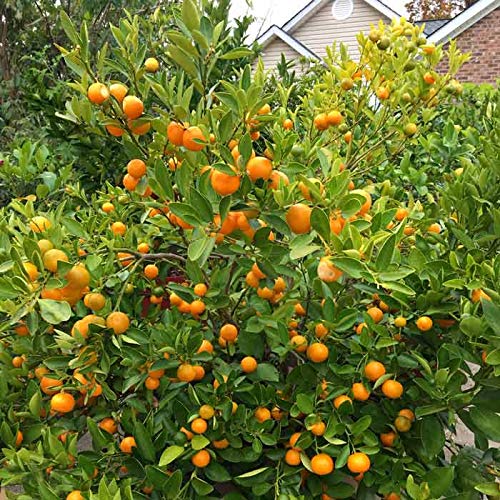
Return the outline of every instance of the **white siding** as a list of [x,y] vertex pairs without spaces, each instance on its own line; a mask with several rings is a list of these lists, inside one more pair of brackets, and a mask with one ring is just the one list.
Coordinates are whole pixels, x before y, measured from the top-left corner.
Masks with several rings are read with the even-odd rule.
[[279,62],[281,58],[281,54],[285,55],[287,61],[296,59],[296,58],[300,57],[300,54],[287,44],[279,38],[275,37],[264,49],[261,55],[264,65],[266,69],[272,69]]
[[350,55],[356,60],[359,56],[358,47],[356,36],[360,31],[368,31],[371,24],[377,24],[381,18],[386,22],[390,21],[378,11],[362,0],[354,0],[354,6],[352,14],[348,19],[341,21],[335,20],[332,15],[332,0],[329,0],[315,11],[305,20],[299,25],[293,28],[289,33],[291,35],[320,57],[324,57],[326,53],[325,47],[332,44],[334,41],[347,43]]

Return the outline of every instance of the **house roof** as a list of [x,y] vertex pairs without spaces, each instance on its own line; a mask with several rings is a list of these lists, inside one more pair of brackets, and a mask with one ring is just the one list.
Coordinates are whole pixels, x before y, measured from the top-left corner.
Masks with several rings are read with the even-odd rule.
[[432,20],[428,20],[416,21],[415,24],[419,26],[424,25],[425,25],[424,29],[424,33],[427,37],[431,35],[450,21],[450,19],[430,19]]
[[257,39],[260,44],[263,48],[268,44],[276,37],[280,38],[284,42],[294,49],[295,51],[304,56],[313,59],[320,60],[320,57],[295,38],[276,25],[272,25],[268,30]]
[[499,7],[500,7],[500,0],[478,0],[478,1],[455,17],[447,22],[441,27],[432,33],[428,38],[429,42],[436,43],[445,42],[459,35],[486,16]]

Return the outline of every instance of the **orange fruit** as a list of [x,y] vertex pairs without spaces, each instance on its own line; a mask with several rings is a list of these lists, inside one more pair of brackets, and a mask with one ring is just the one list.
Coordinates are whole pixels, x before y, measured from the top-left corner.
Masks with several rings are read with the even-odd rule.
[[260,288],[260,286],[257,290],[257,295],[261,298],[267,300],[269,300],[273,298],[274,294],[273,290],[269,289],[271,288],[266,287]]
[[122,312],[116,311],[111,313],[110,313],[106,319],[106,324],[107,328],[112,329],[115,334],[121,334],[127,331],[130,325],[130,321],[127,315]]
[[316,474],[321,476],[326,475],[332,473],[334,469],[334,463],[332,458],[328,455],[324,453],[320,453],[314,456],[313,456],[310,463],[312,471]]
[[42,256],[49,250],[53,249],[53,245],[52,242],[46,239],[42,239],[37,242],[37,244],[38,246],[42,255]]
[[255,182],[259,179],[269,180],[272,172],[272,164],[270,160],[264,157],[258,156],[249,160],[246,166],[246,170],[247,174],[252,182]]
[[392,492],[389,494],[384,496],[384,500],[401,500],[401,499],[400,495],[394,492]]
[[191,126],[185,130],[183,135],[182,144],[185,148],[191,151],[201,151],[205,146],[205,144],[195,142],[195,139],[205,142],[207,141],[200,128],[196,126]]
[[191,303],[190,307],[190,311],[193,316],[197,316],[201,315],[205,311],[206,307],[205,303],[201,300],[195,300]]
[[36,281],[39,276],[39,272],[38,269],[33,263],[29,262],[23,262],[23,267],[26,272],[27,273],[29,278],[32,282]]
[[405,416],[399,416],[395,419],[394,424],[394,426],[397,430],[398,432],[403,433],[408,432],[411,428],[411,426],[412,422]]
[[134,177],[129,174],[126,174],[123,178],[122,183],[126,190],[131,191],[131,192],[135,190],[140,180]]
[[354,473],[363,473],[369,470],[371,465],[369,457],[365,453],[359,452],[355,452],[348,457],[347,466],[350,471]]
[[353,399],[360,401],[365,401],[369,399],[370,395],[370,393],[362,383],[354,383],[352,386]]
[[83,289],[89,285],[90,281],[90,275],[86,268],[81,264],[77,264],[68,271],[64,277],[68,281],[68,285],[73,288]]
[[24,437],[22,432],[19,429],[16,434],[15,446],[18,447],[22,444],[23,440]]
[[127,170],[128,174],[137,179],[139,179],[145,175],[147,170],[147,168],[145,162],[139,159],[133,159],[128,162],[127,166]]
[[160,381],[158,378],[154,378],[150,376],[146,378],[145,383],[145,387],[149,390],[156,390],[160,385]]
[[111,230],[115,235],[119,235],[123,236],[126,232],[127,228],[125,224],[120,221],[116,221],[118,222],[114,222],[111,226]]
[[170,142],[176,146],[182,146],[183,142],[183,137],[185,129],[183,125],[177,122],[171,121],[167,127],[167,137]]
[[441,226],[437,223],[433,223],[428,227],[427,231],[431,233],[439,234],[441,231]]
[[358,325],[357,326],[355,329],[357,335],[361,335],[365,329],[368,330],[368,327],[366,323],[364,322],[363,322]]
[[263,105],[257,112],[258,115],[263,115],[271,113],[271,108],[269,104],[267,103]]
[[145,277],[151,280],[157,278],[159,274],[159,270],[157,266],[153,264],[148,264],[150,265],[146,265],[144,269],[144,273]]
[[129,119],[133,120],[139,118],[143,114],[144,108],[143,102],[139,98],[135,96],[130,95],[123,98],[122,107],[124,113]]
[[333,403],[335,408],[338,409],[341,405],[347,401],[349,401],[351,404],[352,402],[351,398],[346,395],[340,395],[335,398]]
[[99,422],[98,426],[103,430],[111,434],[115,434],[118,430],[118,426],[116,422],[113,418],[109,417],[105,418]]
[[411,422],[415,421],[415,416],[414,412],[410,409],[406,408],[399,411],[398,414],[399,416],[403,416],[407,418]]
[[25,322],[20,322],[22,323],[17,326],[16,326],[14,330],[15,330],[16,334],[20,336],[28,336],[30,332],[26,324],[23,323]]
[[206,421],[202,418],[195,418],[191,423],[191,429],[194,433],[198,434],[202,434],[206,432],[208,425]]
[[392,447],[394,444],[395,439],[397,438],[397,434],[393,431],[391,431],[387,433],[381,433],[380,436],[380,440],[382,444],[386,447]]
[[328,127],[328,118],[326,113],[320,113],[314,117],[313,123],[315,128],[320,131],[326,130]]
[[307,340],[304,336],[300,335],[296,335],[291,338],[291,344],[296,347],[294,347],[294,350],[298,352],[306,352],[307,350]]
[[212,441],[212,445],[217,449],[226,449],[230,444],[228,440],[224,438],[225,439]]
[[98,293],[87,293],[84,298],[84,305],[88,308],[94,311],[99,311],[104,307],[106,302],[106,298],[102,294]]
[[310,219],[312,210],[310,206],[300,203],[294,205],[289,208],[286,214],[286,221],[288,225],[293,232],[297,234],[303,234],[308,233],[311,229],[311,224]]
[[317,272],[318,278],[322,281],[326,283],[330,283],[338,281],[338,280],[343,274],[341,270],[334,266],[329,257],[322,257],[318,265]]
[[271,411],[264,407],[259,407],[255,410],[254,414],[255,418],[261,423],[271,419]]
[[372,199],[370,193],[364,190],[358,189],[354,190],[352,190],[352,193],[362,195],[365,199],[365,201],[361,207],[358,213],[359,215],[363,215],[367,214],[371,207],[372,203]]
[[382,391],[385,396],[391,399],[397,399],[401,397],[404,391],[402,384],[397,381],[393,380],[386,380],[382,385]]
[[270,188],[275,190],[279,188],[281,182],[284,185],[289,185],[289,180],[288,176],[284,173],[280,171],[276,170],[273,170],[269,178],[269,186]]
[[134,259],[134,255],[124,252],[118,252],[117,255],[118,260],[123,267],[125,267],[133,263]]
[[390,94],[390,92],[388,88],[382,86],[378,88],[377,87],[376,94],[379,100],[385,100],[389,98]]
[[416,325],[419,330],[425,332],[425,331],[429,331],[432,327],[433,326],[433,322],[431,318],[427,316],[420,316],[416,321]]
[[145,122],[141,124],[135,124],[134,120],[129,120],[128,119],[127,124],[132,133],[138,135],[143,135],[147,133],[150,129],[151,127],[151,123],[149,122]]
[[177,377],[180,381],[185,382],[192,382],[196,377],[196,370],[191,364],[185,363],[179,366],[177,370]]
[[327,360],[329,355],[329,350],[327,346],[318,342],[316,342],[309,345],[307,349],[307,356],[312,362],[317,363],[321,363]]
[[20,368],[23,364],[25,360],[22,356],[16,356],[12,358],[12,366],[16,368]]
[[369,361],[365,367],[364,371],[366,376],[369,380],[373,382],[377,380],[386,373],[385,366],[381,363],[377,361]]
[[89,100],[94,104],[98,104],[99,105],[103,103],[108,99],[110,94],[108,88],[102,83],[97,82],[90,85],[87,91],[87,95]]
[[109,202],[106,202],[102,204],[101,209],[106,213],[110,213],[115,210],[115,208],[113,204]]
[[430,72],[426,72],[423,77],[424,82],[429,85],[433,85],[435,82],[436,81],[434,76]]
[[394,321],[394,325],[399,328],[403,328],[406,326],[407,322],[406,318],[402,317],[396,317]]
[[236,339],[238,335],[238,328],[234,325],[230,324],[226,324],[221,327],[220,332],[220,336],[225,340],[230,342],[234,342]]
[[401,221],[406,218],[409,214],[409,213],[408,209],[404,208],[398,208],[395,215],[395,219],[398,221]]
[[144,65],[145,68],[147,72],[155,73],[159,68],[159,63],[157,59],[153,57],[150,57],[145,60]]
[[57,272],[58,263],[59,261],[63,262],[67,262],[70,260],[64,251],[56,249],[53,249],[46,251],[42,258],[45,269],[54,273]]
[[192,464],[196,467],[203,468],[209,465],[209,464],[211,460],[211,456],[210,454],[207,450],[203,449],[193,455],[191,459]]
[[120,83],[115,83],[110,85],[109,89],[109,93],[121,104],[128,91],[128,88],[124,85]]
[[34,372],[37,379],[41,380],[47,373],[49,373],[48,369],[44,366],[42,365],[35,368]]
[[321,436],[325,433],[326,427],[325,423],[321,421],[320,421],[311,425],[308,430],[313,434],[317,436]]
[[374,322],[374,323],[378,323],[382,321],[384,314],[382,310],[380,308],[376,307],[372,307],[367,310],[367,314],[371,317]]
[[254,263],[252,266],[251,270],[255,275],[258,279],[264,279],[266,276],[260,269],[257,264],[258,263]]
[[300,451],[300,448],[296,448],[296,446],[295,446],[297,442],[301,436],[301,432],[297,432],[293,434],[292,435],[289,440],[289,445],[294,448],[295,448]]
[[147,254],[149,252],[150,248],[148,244],[143,242],[144,243],[140,243],[137,248],[137,251],[143,254]]
[[486,300],[491,301],[491,297],[481,289],[480,288],[478,289],[474,289],[471,293],[471,301],[474,303],[478,303],[482,299]]
[[343,120],[343,116],[342,115],[339,111],[335,110],[333,110],[327,114],[327,122],[329,126],[337,126],[341,124]]
[[135,439],[133,436],[128,436],[123,438],[119,445],[120,450],[124,453],[131,454],[132,452],[132,448],[137,446]]
[[213,353],[214,348],[211,342],[203,338],[202,343],[197,352],[197,353],[206,352]]
[[354,81],[350,78],[346,77],[341,80],[341,86],[343,90],[348,90],[352,89],[354,85]]
[[50,406],[51,410],[61,413],[67,413],[73,411],[75,404],[75,399],[71,394],[67,393],[57,393],[52,396],[50,402]]
[[195,295],[202,297],[206,295],[208,289],[206,285],[203,283],[199,283],[197,284],[196,284],[193,290]]
[[105,126],[105,127],[109,134],[115,137],[121,137],[125,132],[125,130],[123,128],[110,124],[106,125]]
[[53,395],[57,393],[58,389],[54,390],[54,389],[63,385],[63,382],[60,380],[45,376],[41,376],[43,377],[40,380],[40,387],[42,391],[43,392],[48,395]]
[[241,368],[244,373],[251,373],[255,371],[257,369],[258,365],[257,361],[254,357],[250,356],[246,356],[241,360],[240,364]]
[[327,327],[322,323],[319,323],[315,325],[315,334],[317,338],[323,338],[328,335],[329,331]]
[[290,119],[285,119],[282,124],[284,129],[287,130],[292,130],[294,125],[292,120]]
[[301,464],[300,452],[297,450],[292,448],[292,449],[287,450],[286,454],[285,455],[285,461],[287,465],[293,466],[297,466]]
[[84,500],[84,498],[81,493],[81,490],[73,490],[73,491],[69,493],[66,497],[66,500]]
[[210,419],[215,415],[215,411],[213,407],[209,405],[205,404],[200,407],[198,412],[201,418],[205,420],[209,420]]
[[211,185],[216,193],[222,196],[226,196],[230,195],[234,193],[238,190],[240,186],[241,180],[237,172],[236,168],[232,167],[231,168],[235,173],[237,175],[232,175],[222,172],[218,170],[214,169],[210,178]]
[[30,220],[29,225],[30,228],[33,232],[38,233],[44,232],[49,229],[52,225],[52,224],[46,217],[40,216],[35,216]]

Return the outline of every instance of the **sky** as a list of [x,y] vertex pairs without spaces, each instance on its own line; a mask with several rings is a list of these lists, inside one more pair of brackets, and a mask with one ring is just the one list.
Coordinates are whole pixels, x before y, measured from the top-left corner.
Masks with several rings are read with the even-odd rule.
[[[232,0],[232,16],[243,15],[249,11],[258,19],[252,27],[250,31],[250,37],[255,38],[259,33],[263,33],[270,25],[275,24],[279,26],[283,24],[299,10],[309,3],[310,0],[252,0],[252,9],[248,8],[246,0]],[[408,0],[384,0],[386,4],[395,10],[402,13],[404,12],[404,5]]]

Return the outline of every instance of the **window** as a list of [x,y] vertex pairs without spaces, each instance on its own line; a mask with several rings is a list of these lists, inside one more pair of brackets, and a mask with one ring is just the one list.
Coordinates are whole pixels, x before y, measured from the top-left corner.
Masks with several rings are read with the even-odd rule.
[[334,0],[332,7],[332,14],[335,20],[344,20],[350,17],[352,13],[354,8],[352,0]]

